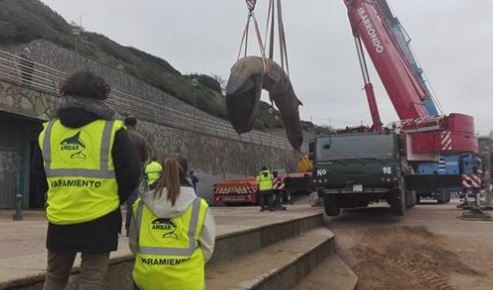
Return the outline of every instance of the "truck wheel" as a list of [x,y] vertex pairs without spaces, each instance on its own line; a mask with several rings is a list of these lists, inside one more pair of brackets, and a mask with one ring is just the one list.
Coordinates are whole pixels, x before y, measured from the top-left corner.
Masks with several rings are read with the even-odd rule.
[[392,194],[391,199],[391,208],[393,215],[398,216],[403,216],[406,208],[406,201],[405,190],[396,190],[391,193]]
[[450,201],[450,193],[448,192],[442,192],[440,197],[436,199],[438,204],[442,204],[449,203]]
[[450,192],[447,192],[445,200],[445,203],[449,203],[451,198],[451,196]]
[[437,202],[437,204],[443,204],[444,202],[444,193],[441,193],[439,197],[436,198]]
[[340,207],[338,206],[337,197],[333,195],[324,194],[324,207],[325,211],[328,216],[338,216],[340,213]]
[[408,200],[406,208],[408,209],[412,208],[416,205],[417,199],[416,191],[412,190],[408,191],[407,192],[407,200]]

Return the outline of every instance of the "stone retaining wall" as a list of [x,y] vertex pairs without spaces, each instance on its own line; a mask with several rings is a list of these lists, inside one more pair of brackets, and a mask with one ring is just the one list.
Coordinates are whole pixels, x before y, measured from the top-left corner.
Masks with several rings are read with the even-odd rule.
[[[182,130],[148,122],[140,121],[137,129],[148,139],[154,152],[162,159],[169,153],[181,153],[189,159],[190,169],[194,170],[199,178],[198,193],[211,201],[213,184],[223,179],[240,178],[255,175],[260,169],[262,165],[291,172],[295,170],[297,161],[297,153],[292,150],[281,149],[275,144],[265,146],[238,140],[225,139],[186,130]],[[0,80],[0,111],[17,114],[40,120],[48,120],[53,116],[59,97]],[[114,88],[131,95],[140,97],[181,112],[193,113],[194,108],[183,102],[133,78],[119,71],[108,68],[88,59],[81,59],[82,63],[108,80]],[[29,44],[33,60],[62,71],[70,72],[74,66],[73,53],[43,40],[39,40]],[[197,110],[197,114],[201,117],[221,122],[225,121]],[[22,48],[9,49],[14,52],[19,52]]]

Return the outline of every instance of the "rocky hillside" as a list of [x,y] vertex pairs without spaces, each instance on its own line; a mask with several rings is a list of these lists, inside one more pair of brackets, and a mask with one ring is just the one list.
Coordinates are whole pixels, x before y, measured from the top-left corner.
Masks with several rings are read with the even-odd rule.
[[[93,32],[82,31],[78,39],[78,48],[81,54],[113,68],[123,70],[129,74],[153,86],[194,106],[194,96],[198,96],[196,102],[197,107],[210,114],[224,119],[228,118],[224,105],[221,83],[214,77],[200,74],[186,75],[182,74],[167,61],[135,48],[123,46],[103,35]],[[76,42],[74,34],[74,27],[68,23],[58,14],[38,0],[0,0],[0,45],[14,45],[27,43],[37,39],[44,39],[69,49],[75,49]],[[270,107],[268,103],[263,103],[256,123],[254,128],[263,129],[281,128],[282,124],[279,120],[279,113]]]

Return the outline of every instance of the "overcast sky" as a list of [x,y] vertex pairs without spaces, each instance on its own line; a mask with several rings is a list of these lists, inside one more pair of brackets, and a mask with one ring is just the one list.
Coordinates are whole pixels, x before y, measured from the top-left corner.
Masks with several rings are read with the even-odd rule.
[[[95,1],[41,0],[69,21],[79,22],[80,15],[84,29],[103,34],[124,45],[132,46],[165,59],[183,73],[195,72],[219,75],[227,80],[231,65],[236,61],[242,31],[246,20],[246,8],[243,0],[149,0],[131,1],[113,0]],[[389,0],[390,5],[413,40],[413,47],[446,113],[458,112],[473,115],[476,120],[476,130],[485,135],[493,128],[493,115],[491,111],[493,88],[493,0],[470,1],[466,0]],[[283,5],[292,83],[304,105],[301,109],[302,118],[321,124],[343,127],[361,123],[370,124],[371,120],[363,89],[363,83],[345,6],[342,0],[284,0]],[[372,77],[383,122],[387,123],[398,119],[378,77],[370,63]],[[258,0],[257,15],[263,32],[266,20],[267,0]],[[252,38],[250,42],[250,52],[258,54],[258,47]]]

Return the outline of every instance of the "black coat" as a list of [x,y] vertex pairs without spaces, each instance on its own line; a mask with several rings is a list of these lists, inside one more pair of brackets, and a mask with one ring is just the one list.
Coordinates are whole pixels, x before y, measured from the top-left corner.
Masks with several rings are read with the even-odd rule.
[[[118,241],[118,234],[121,229],[122,220],[120,211],[120,207],[118,209],[104,216],[92,221],[77,224],[67,225],[56,225],[49,222],[47,237],[47,248],[52,251],[101,252],[113,251],[117,249]],[[116,133],[113,145],[112,154],[118,188],[118,192],[120,203],[124,203],[138,185],[141,172],[141,163],[135,146],[131,141],[125,129],[120,129]],[[59,111],[58,116],[62,124],[67,127],[74,128],[79,128],[86,125],[95,120],[99,119],[95,114],[79,109],[70,108]],[[47,192],[48,186],[44,169],[41,149],[38,145],[35,151],[32,162],[32,182],[42,190],[36,192]]]

